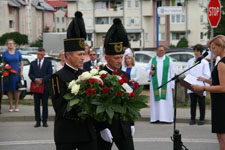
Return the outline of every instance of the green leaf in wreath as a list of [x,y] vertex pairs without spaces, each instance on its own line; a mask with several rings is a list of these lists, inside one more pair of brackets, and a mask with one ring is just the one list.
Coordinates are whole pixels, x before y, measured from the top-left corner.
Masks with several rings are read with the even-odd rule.
[[114,111],[122,114],[125,113],[125,107],[123,107],[120,105],[112,105],[112,108]]
[[74,98],[74,95],[72,93],[68,93],[64,95],[63,98],[68,101]]
[[69,105],[72,107],[77,104],[78,104],[80,100],[77,98],[69,101]]
[[102,105],[99,105],[98,107],[97,105],[96,114],[98,114],[103,112],[107,109]]
[[107,107],[109,108],[106,108],[106,111],[110,119],[112,119],[114,115],[114,112],[112,108],[111,107]]
[[72,108],[69,104],[68,102],[67,106],[66,110],[67,110],[68,113]]

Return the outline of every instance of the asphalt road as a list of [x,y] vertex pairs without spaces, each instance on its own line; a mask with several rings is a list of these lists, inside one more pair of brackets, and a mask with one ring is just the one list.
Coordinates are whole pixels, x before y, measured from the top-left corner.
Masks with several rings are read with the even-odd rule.
[[[33,128],[34,122],[0,122],[0,150],[55,150],[55,147],[53,139],[53,122],[49,122],[50,127],[46,128],[41,127],[39,128]],[[170,138],[173,134],[173,124],[168,125],[166,124],[151,124],[147,122],[139,121],[135,123],[136,128],[136,132],[134,137],[135,149],[138,150],[173,150],[173,144]],[[191,126],[187,124],[179,123],[177,125],[177,129],[179,129],[182,135],[182,140],[185,146],[190,150],[213,150],[220,149],[216,138],[216,135],[211,133],[211,125],[207,125],[199,126],[197,125]],[[112,150],[117,150],[114,145]]]

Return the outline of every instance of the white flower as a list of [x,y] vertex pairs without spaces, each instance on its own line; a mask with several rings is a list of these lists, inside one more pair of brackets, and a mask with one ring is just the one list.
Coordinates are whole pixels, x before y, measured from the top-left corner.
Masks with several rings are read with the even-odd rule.
[[94,68],[90,71],[90,72],[93,77],[95,75],[98,74],[98,70]]
[[88,72],[83,72],[81,75],[81,80],[86,80],[90,79],[92,75]]
[[133,90],[127,83],[123,83],[125,84],[122,84],[122,86],[126,91],[128,93],[132,93],[133,91]]
[[99,72],[100,77],[102,74],[107,74],[107,71],[103,70]]
[[76,81],[74,80],[72,80],[69,84],[68,88],[71,89],[72,88],[75,83],[76,85]]
[[71,93],[74,93],[72,94],[77,95],[78,91],[79,93],[80,85],[79,84],[75,84],[72,86]]

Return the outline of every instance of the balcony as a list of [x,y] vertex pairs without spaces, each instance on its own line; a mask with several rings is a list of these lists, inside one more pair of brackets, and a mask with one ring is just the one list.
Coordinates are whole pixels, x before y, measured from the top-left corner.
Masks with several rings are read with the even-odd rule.
[[95,24],[95,32],[98,33],[106,33],[111,26],[110,24]]
[[150,1],[142,1],[142,15],[145,17],[149,16],[153,16],[153,4],[152,3],[154,2]]

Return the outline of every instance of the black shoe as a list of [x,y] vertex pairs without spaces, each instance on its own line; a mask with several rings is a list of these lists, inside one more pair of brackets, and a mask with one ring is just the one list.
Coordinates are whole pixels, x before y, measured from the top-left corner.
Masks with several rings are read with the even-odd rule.
[[195,120],[190,120],[189,125],[194,125],[195,124]]
[[34,128],[40,127],[41,126],[40,123],[36,122],[36,125],[35,123]]
[[204,125],[205,123],[205,121],[204,120],[200,120],[198,123],[198,125]]
[[48,124],[47,123],[43,123],[43,127],[48,127]]

